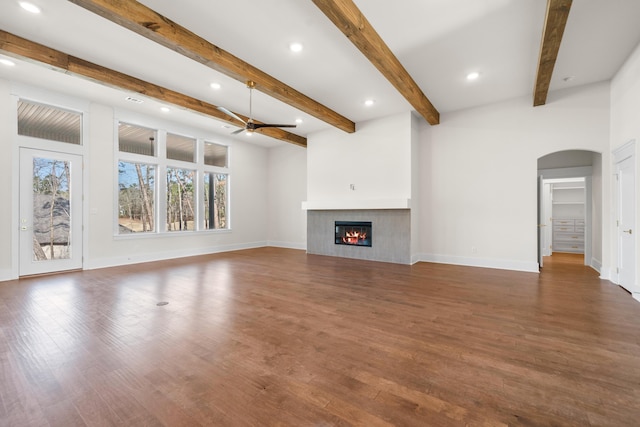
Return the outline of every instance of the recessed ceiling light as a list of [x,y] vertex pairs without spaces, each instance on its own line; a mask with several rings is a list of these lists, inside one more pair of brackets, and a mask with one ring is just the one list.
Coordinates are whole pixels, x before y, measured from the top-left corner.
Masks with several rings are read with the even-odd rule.
[[292,52],[297,53],[302,51],[303,50],[303,46],[301,43],[295,42],[293,43],[291,43],[289,47]]
[[12,61],[8,59],[2,58],[0,58],[0,64],[10,67],[13,66],[15,66],[15,63]]
[[466,77],[466,79],[471,81],[475,80],[479,78],[480,74],[479,72],[470,72]]
[[364,105],[368,107],[371,106],[373,106],[375,104],[375,100],[373,99],[367,99],[366,101],[365,99]]
[[216,82],[210,84],[210,87],[215,90],[219,90],[221,87],[222,86],[218,83],[214,83]]
[[297,118],[295,121],[295,123],[299,124],[303,123],[303,120],[301,118]]
[[167,113],[171,111],[169,107],[161,107],[160,110],[165,113]]
[[41,9],[37,6],[31,3],[24,1],[20,1],[19,3],[22,8],[27,11],[31,13],[38,14],[41,12]]

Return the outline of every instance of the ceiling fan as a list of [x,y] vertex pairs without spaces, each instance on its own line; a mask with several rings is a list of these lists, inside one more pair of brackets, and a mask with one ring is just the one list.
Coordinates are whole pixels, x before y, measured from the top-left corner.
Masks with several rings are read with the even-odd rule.
[[252,92],[255,87],[256,83],[250,80],[248,80],[246,84],[249,89],[250,96],[249,111],[249,117],[247,121],[244,120],[240,117],[231,111],[223,107],[217,107],[217,109],[234,118],[245,124],[245,127],[237,130],[230,134],[237,134],[245,131],[252,132],[260,128],[274,127],[283,128],[294,128],[297,126],[294,124],[277,124],[259,123],[255,123],[252,117]]

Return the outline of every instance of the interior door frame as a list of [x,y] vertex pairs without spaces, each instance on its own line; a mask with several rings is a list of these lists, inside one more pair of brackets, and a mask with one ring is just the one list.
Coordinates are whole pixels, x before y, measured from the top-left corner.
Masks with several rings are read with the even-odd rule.
[[[617,178],[619,169],[619,163],[630,158],[634,168],[634,177],[637,189],[637,176],[638,172],[636,166],[636,142],[634,138],[613,151],[614,187],[613,201],[616,224],[614,228],[616,261],[616,269],[612,275],[612,281],[621,287],[619,271],[621,255],[621,241],[619,229],[617,222],[620,217],[620,186]],[[635,283],[631,286],[634,288],[630,291],[635,299],[640,301],[640,289],[638,289],[638,273],[639,267],[637,261],[634,267],[634,273]],[[638,238],[636,233],[635,242],[636,257],[638,253]],[[637,211],[635,214],[634,220],[637,218]],[[637,194],[636,196],[636,210],[637,208]],[[635,223],[636,229],[638,224]]]
[[584,178],[585,182],[585,238],[584,261],[584,265],[591,266],[592,258],[592,211],[593,207],[592,194],[592,172],[593,168],[590,166],[574,167],[552,169],[542,169],[537,172],[545,179],[559,179]]

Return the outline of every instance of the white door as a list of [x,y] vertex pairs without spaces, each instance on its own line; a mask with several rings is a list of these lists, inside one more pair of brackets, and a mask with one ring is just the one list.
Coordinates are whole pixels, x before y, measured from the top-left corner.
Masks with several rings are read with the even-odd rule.
[[20,225],[20,243],[19,272],[20,276],[38,274],[82,268],[82,156],[39,150],[20,148]]
[[618,194],[618,209],[619,220],[618,231],[619,253],[618,258],[619,280],[619,284],[630,292],[640,292],[640,289],[635,289],[636,250],[635,245],[636,235],[637,231],[635,227],[635,178],[634,157],[630,157],[617,164],[618,182],[619,189]]

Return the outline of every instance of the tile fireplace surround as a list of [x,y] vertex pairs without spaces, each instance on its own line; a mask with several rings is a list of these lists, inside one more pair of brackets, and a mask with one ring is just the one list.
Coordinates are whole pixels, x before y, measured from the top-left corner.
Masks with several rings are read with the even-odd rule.
[[[312,254],[342,257],[405,264],[411,264],[411,209],[352,209],[324,210],[316,209],[307,211],[307,253]],[[335,221],[372,221],[373,242],[372,247],[341,245],[335,244]]]

